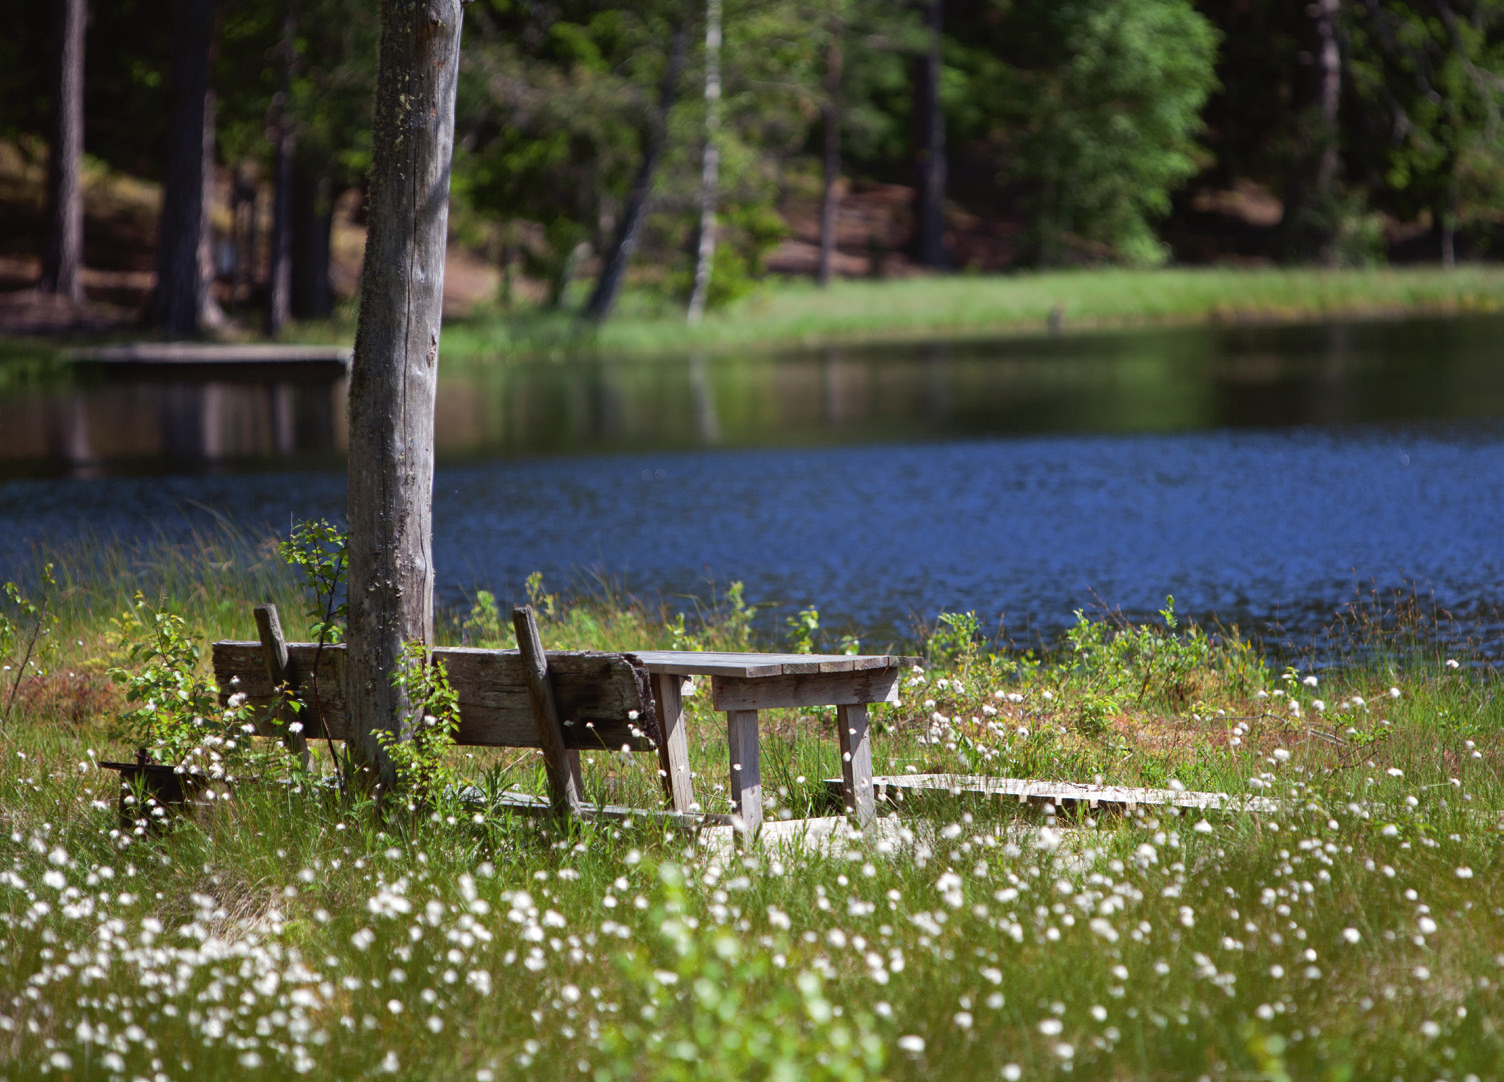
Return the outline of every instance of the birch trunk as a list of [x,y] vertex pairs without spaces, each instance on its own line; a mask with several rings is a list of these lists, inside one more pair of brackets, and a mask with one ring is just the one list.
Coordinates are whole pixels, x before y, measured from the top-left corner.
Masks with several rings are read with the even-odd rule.
[[443,288],[455,99],[463,9],[461,0],[382,0],[381,45],[373,134],[369,226],[349,395],[348,511],[349,628],[346,691],[355,738],[349,745],[359,781],[387,792],[396,780],[391,761],[377,737],[384,732],[400,739],[410,703],[391,684],[391,674],[405,641],[433,642],[432,502],[434,411]]
[[686,319],[691,326],[701,323],[707,302],[716,248],[716,218],[719,160],[719,140],[721,85],[720,58],[722,39],[722,0],[707,0],[706,58],[705,63],[705,139],[701,180],[699,242],[693,289]]
[[273,143],[273,198],[265,329],[268,336],[278,337],[290,317],[291,279],[291,191],[295,138],[289,110],[297,23],[295,7],[289,3],[283,26],[281,86],[272,103],[272,119],[267,132]]

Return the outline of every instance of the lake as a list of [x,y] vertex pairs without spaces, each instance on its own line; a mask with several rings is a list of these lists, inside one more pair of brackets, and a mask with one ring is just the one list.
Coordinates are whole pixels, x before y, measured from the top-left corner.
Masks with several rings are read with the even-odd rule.
[[[1079,608],[1151,616],[1172,593],[1180,614],[1237,624],[1277,647],[1319,646],[1337,608],[1356,599],[1414,591],[1456,619],[1446,632],[1497,655],[1504,527],[1504,318],[1471,317],[1288,327],[1221,327],[779,354],[454,366],[440,383],[434,522],[441,603],[457,607],[479,587],[513,598],[534,569],[556,590],[607,578],[621,588],[687,607],[739,579],[771,630],[797,608],[816,604],[827,633],[854,632],[875,648],[945,611],[971,611],[1021,645],[1054,640]],[[0,561],[13,573],[37,543],[63,543],[82,536],[183,539],[225,517],[254,536],[285,531],[291,518],[343,515],[343,388],[331,383],[134,380],[81,375],[0,389]]]

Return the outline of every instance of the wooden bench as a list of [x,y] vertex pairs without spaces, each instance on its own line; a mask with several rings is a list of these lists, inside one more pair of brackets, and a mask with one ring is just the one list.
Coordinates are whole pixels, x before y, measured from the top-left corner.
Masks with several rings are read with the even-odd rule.
[[[870,745],[867,736],[867,703],[896,700],[902,671],[918,660],[910,657],[648,651],[619,653],[543,651],[530,607],[514,610],[519,650],[436,648],[432,657],[444,667],[457,696],[461,720],[454,741],[459,746],[541,748],[549,778],[550,804],[555,811],[590,814],[581,794],[580,750],[656,752],[666,801],[672,814],[716,822],[730,820],[745,837],[757,834],[763,815],[757,718],[759,709],[829,705],[837,707],[845,808],[864,824],[874,815]],[[285,686],[303,705],[301,739],[353,737],[344,697],[345,646],[284,642],[273,606],[259,606],[256,611],[260,641],[221,641],[212,645],[213,666],[224,699],[239,691],[271,715],[281,700],[278,688]],[[732,815],[705,815],[694,797],[681,690],[687,677],[709,677],[712,706],[727,713]]]

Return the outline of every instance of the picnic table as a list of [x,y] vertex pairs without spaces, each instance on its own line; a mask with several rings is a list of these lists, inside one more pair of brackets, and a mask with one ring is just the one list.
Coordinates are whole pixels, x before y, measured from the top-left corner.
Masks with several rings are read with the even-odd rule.
[[733,816],[740,832],[754,836],[762,822],[763,808],[757,714],[762,709],[836,706],[842,768],[842,797],[848,811],[864,826],[875,814],[867,704],[897,700],[903,671],[918,663],[918,658],[895,655],[836,655],[666,651],[636,651],[634,655],[651,674],[662,743],[661,755],[669,804],[675,811],[689,813],[695,802],[687,764],[686,733],[683,718],[683,684],[688,677],[708,677],[712,707],[726,714]]

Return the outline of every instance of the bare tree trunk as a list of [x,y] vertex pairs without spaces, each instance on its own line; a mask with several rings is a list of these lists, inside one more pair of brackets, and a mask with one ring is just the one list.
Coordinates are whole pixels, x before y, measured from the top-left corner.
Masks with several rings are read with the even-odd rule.
[[943,268],[949,264],[944,242],[944,204],[947,174],[943,104],[941,99],[942,37],[944,0],[925,0],[925,21],[929,36],[928,50],[920,61],[916,100],[916,132],[917,182],[915,215],[916,229],[914,249],[916,262],[924,267]]
[[348,543],[349,619],[346,697],[356,738],[349,747],[364,782],[388,790],[395,781],[394,766],[376,736],[384,732],[400,737],[409,702],[389,681],[405,641],[433,642],[432,508],[434,416],[456,92],[463,0],[431,0],[419,6],[402,0],[382,0],[380,59],[373,130],[369,225],[349,394]]
[[701,322],[707,301],[717,241],[716,216],[719,162],[719,142],[721,83],[720,58],[722,39],[722,0],[707,0],[706,60],[705,65],[705,144],[703,154],[700,205],[699,243],[693,289],[686,319],[692,326]]
[[654,176],[667,142],[667,120],[677,95],[678,82],[684,65],[688,27],[686,18],[675,30],[660,92],[660,101],[650,120],[643,160],[636,175],[592,295],[586,307],[586,315],[601,323],[609,316],[619,294],[650,200]]
[[1338,33],[1341,0],[1314,0],[1306,6],[1295,88],[1297,156],[1287,182],[1281,230],[1297,254],[1305,257],[1319,252],[1329,259],[1334,226],[1336,182],[1340,168],[1338,125],[1340,120],[1341,62]]
[[85,0],[62,0],[61,9],[62,32],[48,179],[48,238],[38,290],[55,294],[76,303],[84,301],[82,277],[83,253],[83,208],[79,173],[83,147],[83,124],[85,33],[87,14]]
[[151,309],[152,321],[172,336],[196,337],[203,327],[209,292],[202,251],[206,224],[205,132],[213,124],[208,98],[215,0],[174,0],[172,37],[173,88],[157,258],[157,282]]
[[314,163],[304,161],[294,165],[291,206],[292,229],[291,262],[291,311],[299,319],[327,318],[333,312],[333,290],[330,274],[331,239],[333,203],[329,180]]
[[839,201],[838,188],[840,174],[841,84],[843,59],[842,44],[843,27],[838,19],[832,19],[829,29],[830,39],[827,47],[823,112],[824,131],[823,150],[823,183],[818,271],[817,280],[821,288],[829,284],[834,256],[836,251]]
[[1441,235],[1441,264],[1444,269],[1451,270],[1456,268],[1455,238],[1460,206],[1460,191],[1453,164],[1454,171],[1448,186],[1446,210],[1440,215]]
[[295,135],[288,113],[297,24],[296,7],[289,3],[284,19],[281,87],[272,104],[273,118],[267,131],[273,145],[273,198],[265,329],[268,336],[278,337],[290,316],[291,280],[291,194]]

